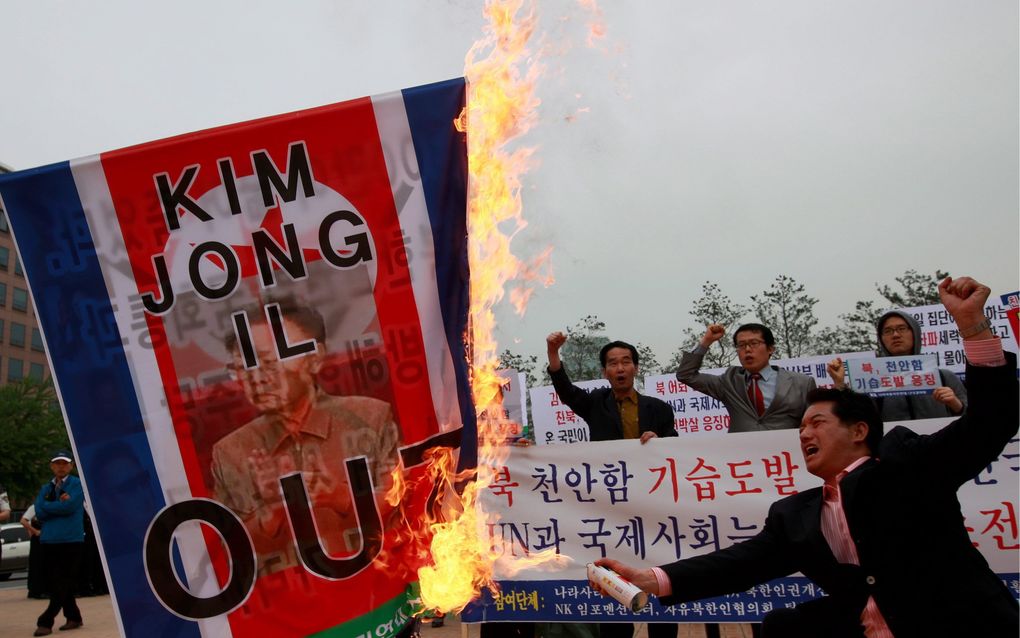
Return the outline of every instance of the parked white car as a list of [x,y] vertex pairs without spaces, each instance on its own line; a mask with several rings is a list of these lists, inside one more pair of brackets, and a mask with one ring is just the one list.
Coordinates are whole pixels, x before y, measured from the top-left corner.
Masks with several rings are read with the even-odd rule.
[[0,526],[0,544],[2,544],[2,557],[0,557],[0,580],[8,580],[12,573],[28,571],[29,550],[30,544],[28,531],[19,523],[10,523]]

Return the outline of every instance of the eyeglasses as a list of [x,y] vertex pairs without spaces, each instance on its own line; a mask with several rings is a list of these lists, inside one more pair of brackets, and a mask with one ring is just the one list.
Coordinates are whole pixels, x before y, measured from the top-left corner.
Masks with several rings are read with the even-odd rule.
[[881,335],[886,336],[890,336],[894,334],[906,333],[907,332],[912,332],[911,328],[907,325],[900,325],[896,326],[883,328]]
[[751,340],[736,342],[735,346],[737,350],[750,349],[756,348],[761,345],[765,344],[764,340],[753,339]]

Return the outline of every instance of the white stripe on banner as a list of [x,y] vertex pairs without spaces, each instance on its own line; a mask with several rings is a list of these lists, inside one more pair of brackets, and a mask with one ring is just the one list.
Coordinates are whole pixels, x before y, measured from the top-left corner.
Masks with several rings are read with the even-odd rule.
[[440,304],[439,293],[434,274],[436,257],[431,225],[403,98],[399,91],[372,98],[380,138],[387,166],[394,201],[403,234],[414,296],[419,316],[424,342],[430,346],[425,349],[432,398],[441,432],[447,432],[462,425],[453,360],[447,341]]
[[[130,370],[151,453],[166,504],[170,505],[192,498],[171,416],[164,398],[163,384],[131,265],[103,168],[98,156],[71,161],[70,166],[97,253],[119,332],[123,341],[124,353]],[[192,593],[202,597],[214,596],[220,590],[199,524],[192,522],[181,525],[175,535],[183,561],[185,572],[183,580]],[[231,636],[226,615],[198,621],[202,636]]]

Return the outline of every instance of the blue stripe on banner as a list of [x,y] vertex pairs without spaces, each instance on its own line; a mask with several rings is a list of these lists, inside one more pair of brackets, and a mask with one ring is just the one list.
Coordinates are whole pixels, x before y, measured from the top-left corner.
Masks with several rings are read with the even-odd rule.
[[164,504],[137,397],[95,248],[68,162],[0,176],[0,190],[32,288],[33,298],[72,433],[79,462],[88,484],[92,514],[96,521],[127,636],[199,636],[198,625],[170,614],[155,598],[144,574],[142,545],[147,526]]
[[822,595],[822,589],[805,577],[787,577],[773,580],[744,592],[669,606],[662,606],[656,597],[650,596],[648,606],[635,614],[614,599],[595,594],[586,581],[560,580],[526,581],[500,581],[501,591],[495,599],[486,589],[481,597],[467,606],[460,615],[463,622],[551,621],[583,623],[588,622],[758,622],[769,611],[793,603],[802,603]]
[[[521,581],[499,581],[500,592],[495,598],[486,588],[479,598],[469,604],[460,615],[463,622],[557,621],[570,623],[599,622],[674,622],[689,623],[712,622],[759,622],[768,611],[806,602],[823,595],[824,591],[804,576],[777,578],[742,592],[667,606],[661,605],[655,596],[649,598],[650,604],[637,613],[630,612],[614,599],[599,595],[590,588],[587,581],[561,580]],[[1011,591],[1016,592],[1017,573],[997,574]],[[926,583],[918,583],[922,589]]]
[[463,336],[466,329],[469,306],[466,200],[467,194],[467,171],[466,136],[456,131],[452,123],[465,106],[465,83],[463,78],[402,90],[422,182],[435,245],[437,282],[446,334],[456,373],[459,401],[464,426],[460,456],[460,468],[475,466],[477,458],[477,441],[476,418],[468,381]]

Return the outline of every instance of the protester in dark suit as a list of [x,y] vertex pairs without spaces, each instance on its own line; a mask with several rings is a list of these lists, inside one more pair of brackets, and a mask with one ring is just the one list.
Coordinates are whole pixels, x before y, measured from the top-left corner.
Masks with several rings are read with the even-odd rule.
[[[559,356],[559,350],[568,338],[561,332],[554,332],[547,337],[548,370],[559,398],[588,424],[592,441],[627,439],[640,439],[642,444],[655,437],[677,436],[672,408],[662,400],[642,395],[635,390],[634,383],[639,364],[639,354],[633,345],[620,341],[610,342],[602,348],[599,355],[604,377],[610,382],[610,388],[599,388],[588,392],[572,384]],[[629,623],[603,623],[600,627],[601,638],[631,638],[634,626]],[[678,631],[677,623],[648,623],[649,638],[676,638]]]
[[669,604],[744,590],[756,584],[800,570],[824,589],[829,596],[765,618],[766,636],[893,636],[897,637],[1016,636],[1020,625],[1017,601],[971,543],[960,510],[956,490],[995,460],[1018,429],[1020,415],[1015,356],[1003,353],[1000,340],[993,335],[982,311],[991,290],[970,278],[947,279],[939,285],[942,302],[959,325],[967,359],[968,411],[935,434],[924,436],[898,426],[883,437],[883,423],[868,397],[837,389],[813,391],[801,428],[800,441],[808,471],[824,480],[825,485],[780,500],[771,506],[764,529],[754,538],[710,554],[651,569],[636,569],[614,560],[597,560]]
[[639,394],[633,384],[639,365],[639,356],[634,346],[616,340],[601,348],[600,359],[604,377],[610,382],[610,388],[598,388],[590,392],[573,385],[559,357],[559,350],[568,338],[561,332],[554,332],[547,339],[548,369],[555,389],[560,399],[588,424],[592,441],[640,438],[643,443],[656,436],[676,436],[673,411],[663,400]]
[[704,358],[710,346],[724,336],[725,328],[719,324],[710,324],[694,351],[683,354],[677,373],[678,380],[720,401],[726,406],[730,416],[729,433],[796,428],[806,407],[805,398],[808,392],[816,387],[814,378],[768,365],[775,348],[775,340],[770,328],[760,324],[746,324],[739,327],[732,337],[742,366],[730,366],[719,376],[699,372]]

